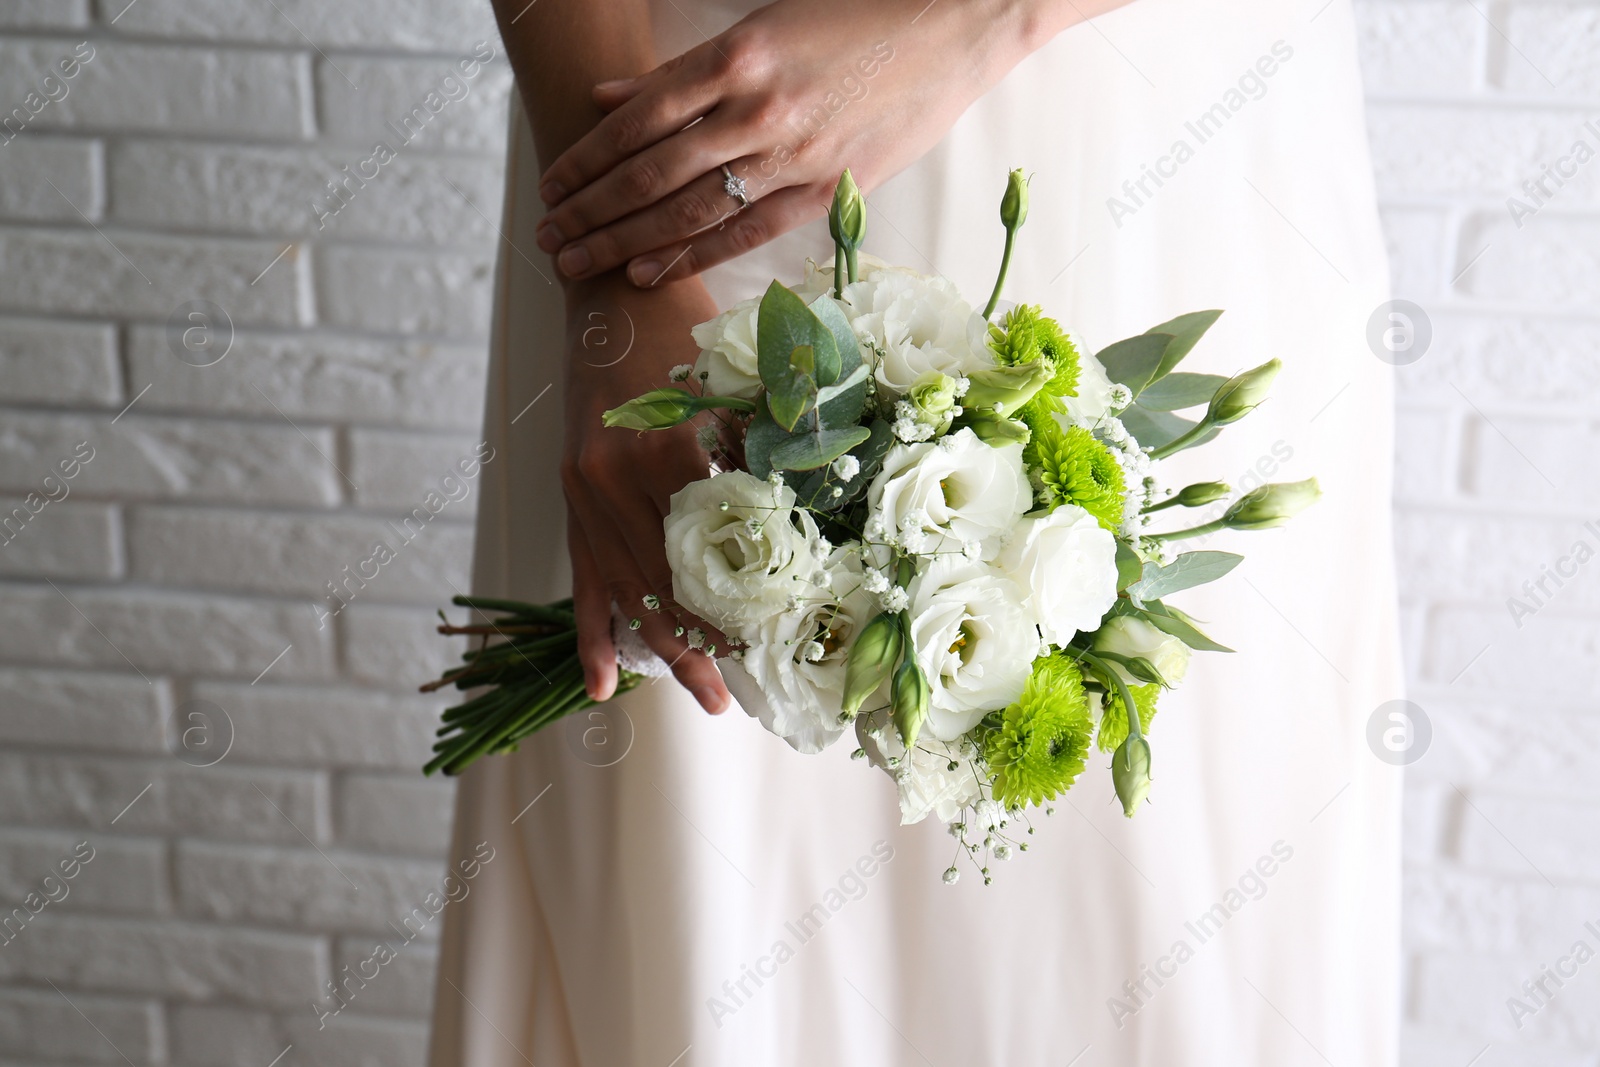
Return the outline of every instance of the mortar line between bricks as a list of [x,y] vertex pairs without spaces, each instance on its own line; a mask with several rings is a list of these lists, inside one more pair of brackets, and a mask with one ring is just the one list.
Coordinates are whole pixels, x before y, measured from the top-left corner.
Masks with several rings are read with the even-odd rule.
[[228,245],[243,253],[242,245],[276,249],[283,243],[303,244],[311,251],[408,252],[420,254],[466,254],[483,252],[488,236],[481,242],[411,242],[356,236],[333,238],[316,238],[317,231],[290,233],[279,231],[235,231],[221,227],[183,226],[172,223],[156,224],[105,218],[103,227],[89,220],[79,210],[84,226],[63,225],[59,220],[15,220],[0,224],[0,231],[25,231],[59,239],[83,236],[91,230],[110,243],[109,233],[127,239],[174,243],[200,238],[215,245]]
[[[175,34],[171,35],[121,29],[109,30],[102,24],[95,24],[68,29],[9,27],[0,32],[0,40],[14,39],[40,43],[71,44],[86,40],[94,44],[125,45],[143,48],[188,49],[226,52],[231,51],[288,56],[307,55],[306,47],[291,40],[275,41],[241,38],[208,38]],[[498,40],[498,31],[492,22],[485,22],[483,35],[472,41],[463,42],[456,51],[425,49],[413,51],[396,46],[369,49],[352,44],[337,44],[324,40],[317,42],[333,56],[368,61],[432,61],[448,62],[465,58],[480,40]],[[504,52],[498,51],[492,62],[502,61]]]
[[[79,144],[112,141],[117,145],[182,145],[188,147],[215,147],[225,150],[258,149],[265,151],[289,150],[301,154],[328,151],[371,152],[370,133],[323,131],[314,136],[301,134],[278,137],[264,135],[240,135],[235,129],[215,132],[171,130],[157,128],[130,130],[123,126],[84,123],[80,125],[32,127],[17,135],[12,143],[59,142]],[[456,147],[427,144],[425,131],[405,147],[407,157],[440,161],[460,161],[490,165],[503,170],[505,154],[489,145],[464,144]],[[0,32],[0,43],[6,36]]]

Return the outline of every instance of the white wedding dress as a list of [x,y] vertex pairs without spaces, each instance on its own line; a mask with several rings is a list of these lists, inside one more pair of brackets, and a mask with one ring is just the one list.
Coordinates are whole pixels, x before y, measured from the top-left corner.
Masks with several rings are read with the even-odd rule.
[[[1239,487],[1318,476],[1327,496],[1287,529],[1213,539],[1249,558],[1229,579],[1177,599],[1238,653],[1200,655],[1153,725],[1153,800],[1131,821],[1121,817],[1102,754],[987,887],[969,866],[956,886],[940,882],[956,847],[936,821],[901,828],[891,780],[850,756],[849,737],[819,756],[801,757],[740,712],[709,718],[669,680],[622,698],[608,720],[562,725],[472,769],[459,784],[454,847],[463,856],[484,840],[496,850],[465,900],[447,908],[431,1051],[433,1067],[912,1067],[1198,1067],[1393,1066],[1398,1018],[1399,772],[1369,752],[1365,725],[1377,705],[1401,695],[1390,554],[1390,371],[1367,347],[1367,319],[1387,294],[1348,0],[1137,0],[1037,52],[967,114],[932,153],[870,196],[869,252],[950,277],[980,306],[1000,257],[997,205],[1010,167],[1032,174],[1031,203],[1006,296],[1042,305],[1098,348],[1187,310],[1227,309],[1185,369],[1230,373],[1279,356],[1285,365],[1271,402],[1207,447],[1166,464],[1168,485],[1221,477]],[[486,466],[475,575],[477,592],[546,601],[568,593],[560,484],[562,305],[531,231],[541,211],[532,139],[514,116],[504,228],[516,250],[502,248],[486,426],[498,456]],[[831,254],[821,221],[706,276],[724,306]],[[656,14],[662,55],[683,51],[755,6],[663,0]]]

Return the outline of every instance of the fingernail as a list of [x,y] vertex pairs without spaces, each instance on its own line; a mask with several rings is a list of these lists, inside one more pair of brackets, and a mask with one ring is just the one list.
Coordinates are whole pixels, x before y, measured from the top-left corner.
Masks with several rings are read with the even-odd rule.
[[566,195],[566,189],[558,182],[551,180],[542,183],[539,190],[540,198],[547,203],[554,204]]
[[598,83],[593,87],[598,91],[607,91],[622,87],[634,79],[628,78],[624,79],[616,79],[604,81]]
[[585,247],[579,245],[566,248],[560,254],[557,262],[562,272],[570,276],[576,276],[588,270],[592,262],[590,254]]
[[536,227],[536,242],[541,249],[548,253],[555,253],[566,241],[565,235],[557,224],[547,218]]
[[643,260],[632,263],[628,269],[628,275],[633,284],[640,286],[649,286],[658,281],[663,271],[661,264],[654,260]]
[[714,688],[707,686],[692,689],[692,694],[708,713],[715,715],[720,714],[727,708],[722,696]]

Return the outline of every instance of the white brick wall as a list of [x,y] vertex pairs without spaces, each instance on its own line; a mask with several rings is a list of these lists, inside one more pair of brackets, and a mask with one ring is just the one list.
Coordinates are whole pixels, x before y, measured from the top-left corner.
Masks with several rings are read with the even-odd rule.
[[[310,999],[433,885],[448,827],[448,792],[413,773],[439,704],[409,690],[441,653],[425,611],[465,584],[471,507],[441,517],[326,627],[317,627],[318,594],[473,445],[478,422],[508,70],[498,58],[335,215],[321,221],[311,205],[480,40],[497,43],[483,0],[392,0],[370,5],[294,0],[8,0],[0,5],[0,122],[81,41],[94,48],[63,99],[44,105],[0,156],[0,521],[85,441],[95,456],[0,552],[0,901],[17,902],[85,838],[97,849],[70,891],[0,950],[0,1065],[54,1067],[131,1062],[176,1067],[262,1067],[288,1046],[326,1065],[420,1064],[435,952],[430,936],[411,944],[341,1017],[319,1032]],[[1588,968],[1518,1030],[1504,1002],[1570,947],[1600,915],[1600,787],[1591,783],[1600,748],[1600,561],[1584,567],[1519,628],[1504,605],[1582,538],[1599,550],[1600,488],[1589,459],[1600,440],[1600,160],[1587,164],[1521,229],[1504,204],[1566,151],[1600,107],[1600,9],[1588,3],[1361,0],[1359,14],[1373,145],[1398,294],[1425,307],[1435,329],[1431,349],[1399,376],[1398,538],[1413,696],[1433,719],[1434,747],[1411,771],[1406,828],[1407,1066],[1595,1067],[1600,991]],[[232,322],[186,363],[173,350],[167,318],[195,299],[220,304]],[[215,706],[230,714],[234,747],[212,768],[182,748],[190,710]]]
[[[318,628],[324,584],[364,557],[477,442],[507,95],[511,81],[485,0],[384,0],[382,4],[217,0],[3,0],[0,4],[0,122],[23,106],[27,129],[0,145],[0,524],[26,501],[83,441],[94,454],[0,550],[0,895],[7,914],[85,839],[96,849],[69,889],[0,949],[0,1063],[7,1067],[263,1067],[294,1043],[284,1066],[422,1063],[437,930],[412,943],[324,1030],[310,1007],[339,967],[357,962],[440,881],[450,813],[449,788],[416,774],[442,704],[413,690],[442,660],[430,610],[467,585],[474,495],[433,520],[340,615]],[[400,119],[483,40],[498,56],[406,145],[386,125]],[[228,317],[185,362],[175,354],[168,316],[196,299],[221,305]],[[314,205],[383,139],[398,152],[339,212],[319,221]],[[85,40],[93,49],[64,96],[28,116],[24,97]],[[225,709],[233,746],[215,767],[207,756],[191,710]]]
[[[1519,627],[1505,604],[1582,539],[1600,551],[1600,485],[1593,462],[1600,424],[1600,244],[1600,160],[1590,160],[1519,230],[1506,203],[1557,161],[1581,138],[1600,153],[1600,135],[1583,127],[1600,112],[1600,9],[1588,3],[1467,2],[1463,0],[1362,0],[1358,8],[1375,164],[1398,295],[1424,307],[1435,329],[1431,348],[1418,362],[1399,368],[1398,549],[1410,648],[1412,697],[1432,718],[1433,748],[1409,770],[1406,853],[1407,1067],[1594,1066],[1600,1053],[1600,983],[1587,965],[1543,1007],[1521,989],[1581,939],[1600,950],[1584,922],[1600,920],[1600,863],[1594,858],[1600,803],[1592,769],[1600,750],[1600,561],[1585,565]],[[1539,1010],[1518,1025],[1506,1003],[1512,996]]]

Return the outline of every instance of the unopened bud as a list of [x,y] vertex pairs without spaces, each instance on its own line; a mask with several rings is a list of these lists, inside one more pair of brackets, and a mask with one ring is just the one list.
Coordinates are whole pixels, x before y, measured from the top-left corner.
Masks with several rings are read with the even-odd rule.
[[901,624],[897,614],[881,613],[866,626],[857,638],[846,660],[846,673],[842,711],[853,715],[859,710],[863,702],[887,680],[899,659],[903,640]]
[[859,248],[864,239],[866,231],[866,212],[864,199],[850,172],[846,168],[837,183],[828,218],[830,233],[835,243],[846,249]]
[[1003,196],[1000,213],[1003,225],[1009,230],[1015,230],[1025,223],[1028,210],[1028,183],[1023,171],[1019,169],[1010,171],[1007,187]]
[[1175,497],[1178,504],[1184,507],[1197,507],[1210,503],[1228,496],[1232,490],[1227,484],[1219,482],[1194,483],[1181,489]]
[[663,429],[677,426],[704,408],[699,398],[681,389],[667,387],[652,390],[618,407],[603,413],[603,424],[608,427],[617,427],[645,430]]
[[1267,529],[1283,525],[1319,499],[1322,495],[1317,481],[1313,478],[1294,483],[1271,483],[1259,487],[1243,495],[1229,507],[1223,516],[1223,522],[1230,528],[1238,530]]
[[1281,367],[1281,361],[1275,358],[1266,363],[1231,378],[1220,387],[1210,400],[1206,420],[1215,425],[1226,425],[1242,419],[1266,399],[1271,386]]
[[1145,800],[1151,787],[1150,767],[1151,755],[1148,742],[1142,736],[1127,738],[1113,755],[1112,768],[1113,783],[1126,817],[1132,818],[1139,805]]
[[925,673],[915,661],[913,656],[908,654],[894,676],[891,691],[892,719],[901,737],[902,743],[908,750],[914,746],[927,716],[931,695],[931,686]]

